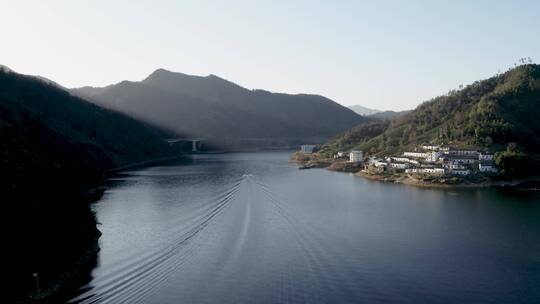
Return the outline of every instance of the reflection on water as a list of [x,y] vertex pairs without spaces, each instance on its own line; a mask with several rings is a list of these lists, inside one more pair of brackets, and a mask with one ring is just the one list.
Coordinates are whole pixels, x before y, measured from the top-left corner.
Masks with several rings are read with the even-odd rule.
[[406,303],[487,302],[538,302],[540,298],[540,201],[538,195],[499,193],[493,190],[455,191],[431,190],[368,181],[354,176],[317,169],[299,170],[287,163],[289,152],[197,156],[191,163],[176,166],[156,167],[126,173],[117,178],[95,208],[102,232],[100,262],[93,274],[93,280],[74,301],[85,303],[308,303],[387,302]]

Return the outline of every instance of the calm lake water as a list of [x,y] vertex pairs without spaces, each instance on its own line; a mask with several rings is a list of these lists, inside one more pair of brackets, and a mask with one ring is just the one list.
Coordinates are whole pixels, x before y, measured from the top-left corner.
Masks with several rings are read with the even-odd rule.
[[102,199],[94,207],[102,232],[99,264],[93,273],[93,281],[81,290],[82,295],[75,300],[87,303],[540,303],[540,195],[528,193],[507,193],[494,190],[432,190],[369,181],[356,176],[319,169],[299,170],[288,162],[290,152],[196,155],[193,161],[175,166],[154,167],[124,173],[113,181]]

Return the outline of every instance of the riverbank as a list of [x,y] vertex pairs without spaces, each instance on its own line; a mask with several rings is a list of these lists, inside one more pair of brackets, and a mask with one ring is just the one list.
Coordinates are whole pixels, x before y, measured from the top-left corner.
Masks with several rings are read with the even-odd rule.
[[100,250],[99,239],[101,235],[91,204],[100,199],[104,192],[104,188],[100,184],[88,185],[87,191],[65,193],[60,185],[52,189],[40,189],[36,186],[33,191],[5,193],[3,198],[8,206],[7,214],[13,219],[10,223],[9,228],[17,232],[12,236],[8,234],[8,240],[5,244],[9,258],[10,267],[6,275],[8,279],[7,291],[3,297],[10,303],[64,303],[78,293],[80,287],[90,281],[92,271],[97,264],[98,254]]
[[352,173],[358,176],[374,181],[426,188],[468,189],[481,188],[487,188],[491,187],[520,189],[532,191],[540,191],[540,178],[537,177],[524,179],[504,180],[494,180],[488,177],[478,176],[474,178],[465,178],[453,176],[415,176],[403,173],[375,172],[364,170],[361,165],[338,159],[322,159],[316,154],[306,154],[295,152],[291,158],[290,162],[295,163],[306,168],[323,168],[333,171],[347,173]]

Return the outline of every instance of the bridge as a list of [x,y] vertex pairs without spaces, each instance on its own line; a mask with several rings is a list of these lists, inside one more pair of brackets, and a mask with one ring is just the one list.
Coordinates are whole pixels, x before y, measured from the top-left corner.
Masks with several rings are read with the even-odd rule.
[[202,146],[202,142],[205,140],[202,138],[173,138],[171,139],[167,139],[167,143],[168,141],[169,145],[173,145],[177,143],[182,143],[191,142],[192,149],[190,150],[193,152],[199,152]]

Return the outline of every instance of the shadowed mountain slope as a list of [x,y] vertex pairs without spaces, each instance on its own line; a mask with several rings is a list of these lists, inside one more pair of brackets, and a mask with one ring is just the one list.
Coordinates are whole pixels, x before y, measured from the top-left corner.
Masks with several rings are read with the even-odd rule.
[[53,83],[38,77],[18,74],[5,68],[0,68],[0,186],[4,210],[10,229],[16,233],[7,233],[6,250],[11,265],[16,269],[16,273],[8,272],[9,284],[4,299],[11,303],[21,300],[30,301],[29,295],[34,285],[32,274],[39,273],[41,292],[33,295],[33,300],[62,302],[62,295],[85,279],[96,262],[98,232],[95,219],[87,203],[99,196],[99,192],[89,191],[103,180],[106,170],[133,163],[172,155],[169,146],[161,137],[161,132],[124,115],[105,109],[73,96]]
[[102,88],[85,87],[71,90],[73,94],[80,96],[100,105],[129,115],[175,132],[181,136],[190,137],[203,137],[223,147],[235,148],[250,147],[286,147],[303,143],[321,142],[367,119],[323,96],[303,94],[294,95],[268,92],[263,90],[249,90],[214,75],[204,77],[181,74],[159,69],[142,81],[138,82],[125,81]]

